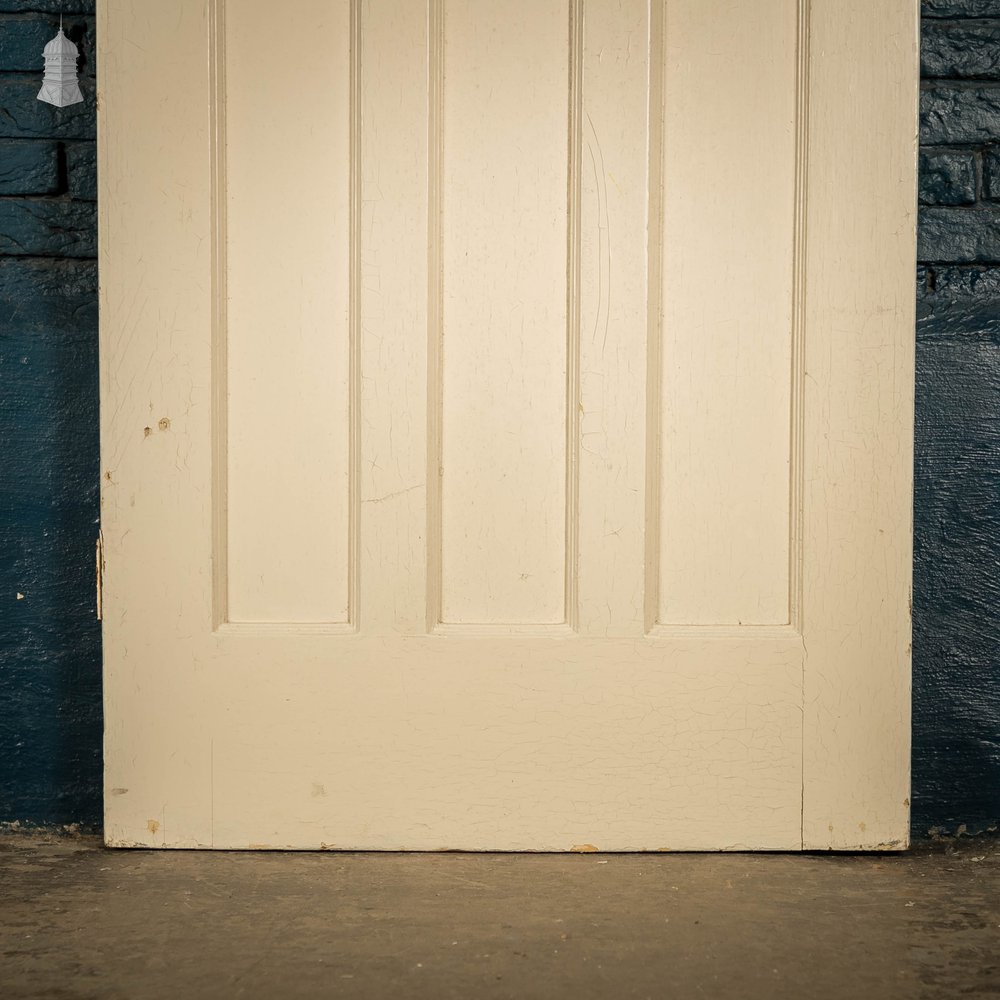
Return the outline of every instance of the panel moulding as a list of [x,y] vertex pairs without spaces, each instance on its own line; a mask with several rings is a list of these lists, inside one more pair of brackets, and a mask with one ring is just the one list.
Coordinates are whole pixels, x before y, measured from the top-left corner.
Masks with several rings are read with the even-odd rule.
[[794,175],[791,328],[790,332],[789,495],[788,623],[768,625],[723,623],[688,625],[659,622],[662,444],[662,402],[663,326],[662,275],[663,240],[667,238],[664,220],[665,67],[664,48],[666,3],[651,3],[650,39],[649,130],[649,206],[648,247],[647,448],[645,614],[646,634],[654,638],[687,637],[781,637],[801,634],[803,626],[803,475],[806,273],[806,216],[808,188],[810,0],[798,0],[796,14]]
[[428,349],[427,588],[427,631],[439,635],[494,635],[563,636],[577,632],[578,618],[580,412],[581,218],[583,134],[584,0],[568,0],[569,79],[567,193],[567,300],[565,420],[566,426],[564,597],[564,621],[549,624],[529,622],[455,623],[443,621],[443,395],[444,288],[443,283],[443,214],[445,0],[428,0]]
[[208,47],[211,96],[210,101],[211,189],[212,353],[212,622],[214,631],[230,634],[356,633],[360,622],[359,594],[360,442],[360,294],[361,126],[359,85],[362,51],[361,0],[350,0],[349,135],[349,200],[348,417],[348,609],[346,621],[229,621],[228,431],[228,308],[227,253],[226,0],[210,0],[208,15]]

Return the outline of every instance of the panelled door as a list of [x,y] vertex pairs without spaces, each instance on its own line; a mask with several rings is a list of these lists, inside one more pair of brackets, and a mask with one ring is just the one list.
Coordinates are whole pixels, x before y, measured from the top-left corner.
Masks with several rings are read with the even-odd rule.
[[101,6],[100,61],[103,500],[107,843],[117,846],[527,850],[898,848],[907,842],[916,2],[899,0],[292,0],[280,9],[256,0],[138,0]]

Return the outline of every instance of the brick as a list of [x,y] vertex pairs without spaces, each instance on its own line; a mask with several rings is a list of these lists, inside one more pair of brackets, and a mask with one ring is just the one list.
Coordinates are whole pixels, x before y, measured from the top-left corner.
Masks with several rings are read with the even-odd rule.
[[0,253],[11,255],[91,257],[96,256],[96,205],[92,203],[37,199],[8,199],[0,201]]
[[976,181],[975,154],[970,151],[921,151],[919,159],[919,195],[921,204],[962,205],[973,204],[976,200]]
[[67,143],[66,151],[69,192],[73,199],[93,201],[97,201],[97,178],[96,143]]
[[971,300],[951,300],[932,295],[917,302],[916,336],[918,343],[931,340],[939,342],[960,343],[964,342],[989,343],[1000,347],[1000,302],[996,298],[978,303]]
[[[11,457],[16,472],[0,478],[0,530],[35,526],[72,532],[93,542],[92,525],[97,517],[98,465],[97,267],[94,261],[0,259],[0,452]],[[41,538],[28,561],[37,567],[53,560],[45,554],[50,543]],[[13,552],[8,548],[4,565],[9,568]],[[32,581],[41,596],[41,580]]]
[[1000,149],[993,147],[985,151],[983,158],[983,196],[990,200],[1000,200]]
[[66,334],[80,330],[96,332],[98,325],[98,281],[96,261],[63,259],[25,259],[0,257],[0,338],[27,335],[43,332]]
[[96,9],[96,0],[65,0],[65,4],[60,0],[0,0],[0,12],[38,12],[60,14],[94,14]]
[[929,337],[917,344],[914,497],[913,655],[914,659],[914,785],[925,800],[919,811],[927,818],[952,817],[976,830],[988,815],[995,827],[1000,766],[996,736],[999,713],[996,652],[1000,645],[1000,591],[996,569],[1000,561],[1000,506],[997,502],[997,484],[1000,480],[1000,348],[995,343],[969,340],[938,342]]
[[31,523],[55,510],[63,510],[62,528],[85,528],[97,515],[98,469],[98,338],[96,331],[79,329],[57,333],[46,330],[0,335],[0,450],[15,461],[18,474],[0,477],[0,524]]
[[96,74],[96,57],[97,53],[96,36],[96,20],[92,18],[86,18],[74,23],[72,33],[66,32],[77,45],[79,50],[79,75],[94,78]]
[[41,78],[6,74],[0,76],[0,138],[93,139],[96,134],[96,108],[94,80],[81,76],[81,88],[85,101],[65,108],[56,108],[37,99]]
[[941,300],[971,304],[1000,304],[1000,267],[966,266],[945,265],[933,268],[933,290],[931,294]]
[[43,65],[43,47],[54,35],[49,17],[27,15],[15,15],[0,18],[0,71],[34,71],[41,72]]
[[43,195],[58,192],[60,182],[59,171],[58,146],[56,142],[34,141],[0,140],[0,195]]
[[934,145],[984,143],[994,141],[1000,134],[1000,86],[986,84],[977,86],[947,85],[940,84],[922,91],[920,98],[920,139],[923,144]]
[[1000,206],[970,208],[928,207],[920,209],[918,235],[918,258],[921,262],[974,263],[1000,263]]
[[921,0],[921,18],[1000,18],[1000,0]]
[[[17,71],[41,74],[44,65],[43,52],[44,46],[56,35],[60,18],[51,15],[33,14],[0,16],[0,71]],[[77,17],[65,17],[64,22],[64,32],[78,47],[80,54],[78,69],[81,74],[93,75],[93,56],[95,33],[95,18]]]
[[[85,535],[44,529],[3,531],[0,526],[0,543],[5,553],[35,552],[31,568],[41,576],[46,589],[32,610],[18,608],[28,600],[1,603],[0,625],[15,618],[23,619],[21,631],[28,632],[36,621],[44,622],[41,630],[26,643],[0,633],[5,654],[0,676],[0,702],[5,706],[0,732],[0,817],[54,825],[80,823],[83,829],[101,830],[102,792],[100,623],[96,621],[93,605],[93,573],[84,571],[86,549],[93,551],[92,531]],[[7,564],[0,565],[0,587],[9,592],[14,570]],[[49,584],[52,574],[60,574],[56,588]]]
[[921,340],[990,342],[1000,346],[1000,266],[966,265],[941,265],[928,269],[926,286],[917,293],[917,339]]
[[1000,22],[929,22],[923,26],[921,37],[921,75],[926,78],[965,78],[1000,79]]

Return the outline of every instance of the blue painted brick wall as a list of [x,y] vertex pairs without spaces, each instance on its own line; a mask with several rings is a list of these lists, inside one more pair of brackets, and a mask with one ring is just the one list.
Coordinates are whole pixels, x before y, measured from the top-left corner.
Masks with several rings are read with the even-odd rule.
[[1000,0],[927,0],[923,3],[919,246],[915,497],[913,821],[916,834],[936,826],[953,832],[964,823],[971,832],[995,825],[1000,814]]
[[[0,819],[97,826],[101,815],[101,739],[100,632],[94,609],[94,549],[99,507],[96,218],[93,0],[0,0],[0,449],[4,471],[0,479]],[[83,104],[61,110],[37,101],[44,45],[56,32],[59,9],[64,10],[64,29],[80,48]]]
[[[100,635],[94,612],[94,544],[98,515],[98,426],[93,53],[95,0],[0,0],[0,446],[6,470],[0,481],[0,820],[98,825],[101,811]],[[918,329],[914,624],[914,832],[985,828],[1000,817],[1000,175],[1000,0],[923,0]],[[68,33],[80,47],[85,104],[61,110],[37,102],[41,48],[54,31],[62,8]]]

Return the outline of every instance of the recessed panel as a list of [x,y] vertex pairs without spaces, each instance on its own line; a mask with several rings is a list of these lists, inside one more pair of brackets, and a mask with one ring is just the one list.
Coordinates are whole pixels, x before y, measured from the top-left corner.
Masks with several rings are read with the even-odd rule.
[[718,5],[698,0],[671,0],[664,7],[662,291],[660,431],[659,622],[666,624],[780,625],[789,621],[790,483],[793,284],[796,181],[797,1],[785,0],[727,5],[723,16]]
[[228,4],[225,34],[225,170],[228,391],[228,618],[235,622],[346,622],[349,615],[351,219],[351,16],[349,0],[296,0],[278,16],[260,4]]
[[535,624],[563,622],[565,615],[569,56],[569,9],[565,0],[507,0],[489,3],[449,0],[443,4],[440,190],[441,263],[440,343],[441,455],[441,620],[447,623]]

